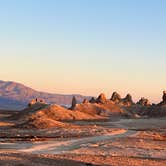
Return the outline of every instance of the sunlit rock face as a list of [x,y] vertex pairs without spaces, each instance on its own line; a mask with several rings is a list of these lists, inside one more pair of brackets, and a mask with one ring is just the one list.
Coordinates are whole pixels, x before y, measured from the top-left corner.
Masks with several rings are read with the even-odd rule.
[[117,92],[113,92],[112,96],[110,100],[116,103],[119,103],[121,101],[121,97]]
[[107,101],[106,97],[104,93],[101,93],[96,100],[97,103],[103,104],[107,103]]
[[149,100],[143,97],[136,103],[143,106],[150,106],[151,104]]

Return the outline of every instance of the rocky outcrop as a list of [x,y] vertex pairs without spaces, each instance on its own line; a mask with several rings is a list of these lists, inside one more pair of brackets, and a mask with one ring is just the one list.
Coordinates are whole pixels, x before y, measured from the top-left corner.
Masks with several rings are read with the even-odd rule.
[[113,92],[112,96],[110,100],[116,103],[119,103],[121,101],[121,97],[117,92]]
[[[153,117],[162,117],[166,116],[166,91],[163,91],[162,101],[158,104],[154,104],[150,105],[147,107],[138,107],[138,105],[136,106],[139,108],[137,112],[140,112],[138,113],[142,116]],[[137,103],[137,104],[144,104],[144,102],[146,106],[148,102],[147,102],[144,98]]]
[[162,100],[158,105],[166,105],[166,91],[164,89],[163,93]]
[[124,99],[124,101],[133,103],[132,96],[129,94],[128,93]]
[[162,100],[163,104],[166,104],[166,91],[163,91],[163,98],[162,96],[163,102]]
[[84,99],[82,103],[85,104],[89,103],[90,102],[86,99]]
[[124,106],[129,106],[135,103],[133,102],[132,97],[130,94],[127,94],[125,98],[121,100],[121,104],[126,105]]
[[143,97],[136,103],[143,106],[150,106],[151,104],[149,100]]
[[70,109],[72,110],[76,107],[77,101],[75,96],[73,96],[72,101],[71,108]]
[[94,97],[93,97],[88,101],[91,103],[96,103],[96,101]]
[[105,104],[107,101],[106,97],[104,93],[101,93],[96,100],[96,102],[101,104]]
[[34,98],[36,99],[32,99],[28,104],[28,107],[31,107],[36,104],[46,104],[44,100],[42,99]]

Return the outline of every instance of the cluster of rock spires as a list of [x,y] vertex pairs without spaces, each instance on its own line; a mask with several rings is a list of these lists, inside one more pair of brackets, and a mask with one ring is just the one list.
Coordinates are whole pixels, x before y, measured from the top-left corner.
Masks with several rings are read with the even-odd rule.
[[[137,103],[134,103],[131,95],[129,94],[127,94],[125,98],[121,98],[120,94],[116,93],[118,92],[113,92],[113,93],[110,99],[107,99],[105,94],[103,93],[102,93],[95,99],[93,96],[89,101],[86,99],[84,99],[82,103],[85,104],[90,103],[105,104],[111,102],[114,104],[117,104],[125,106],[130,106],[135,104],[143,106],[149,106],[151,105],[150,101],[146,98],[142,97]],[[166,91],[163,91],[163,95],[162,99],[164,99],[158,104],[156,105],[166,105]],[[72,101],[71,109],[74,109],[77,103],[77,101],[74,95]]]
[[99,95],[97,99],[96,99],[93,97],[91,98],[89,102],[92,103],[105,104],[111,102],[116,104],[127,105],[125,106],[134,104],[133,99],[132,101],[132,96],[129,94],[127,94],[125,98],[121,98],[121,97],[117,92],[113,92],[113,93],[110,99],[108,101],[104,93],[102,93]]
[[[127,106],[129,106],[135,103],[133,102],[132,97],[130,94],[127,94],[125,98],[121,98],[121,96],[116,92],[114,92],[111,97],[110,99],[107,99],[105,94],[103,93],[102,93],[95,99],[93,96],[90,100],[84,99],[82,103],[85,104],[89,103],[93,104],[97,103],[95,104],[106,104],[110,102],[115,104],[119,104]],[[72,103],[70,108],[72,111],[75,107],[77,103],[76,97],[74,96],[73,95]]]
[[113,93],[110,99],[107,99],[105,94],[101,93],[97,98],[92,97],[90,100],[86,99],[85,98],[81,104],[77,99],[76,96],[73,96],[71,106],[70,108],[54,104],[47,104],[41,99],[36,98],[31,101],[28,106],[25,110],[20,112],[20,116],[16,115],[15,119],[22,118],[20,122],[19,120],[18,126],[32,127],[41,128],[41,127],[45,128],[57,126],[61,127],[65,125],[57,121],[62,120],[84,120],[105,119],[112,117],[132,118],[151,117],[161,117],[166,116],[166,91],[163,91],[162,101],[158,104],[153,104],[151,105],[148,99],[142,97],[137,103],[134,103],[131,95],[129,93],[123,98],[116,92]]
[[[151,115],[151,112],[153,115],[153,111],[151,110],[155,110],[160,109],[160,106],[166,106],[166,91],[163,91],[162,101],[158,104],[151,104],[148,99],[147,99],[143,97],[136,103],[134,103],[131,95],[129,94],[126,95],[126,97],[122,98],[121,97],[117,92],[113,92],[113,93],[110,99],[107,99],[105,94],[103,93],[102,93],[96,98],[92,97],[90,100],[86,99],[84,99],[82,103],[83,105],[90,104],[97,104],[105,106],[110,104],[126,107],[126,109],[130,109],[130,108],[144,112],[145,114],[147,113],[146,108],[150,108],[148,109]],[[47,104],[41,99],[36,98],[32,100],[31,101],[28,105],[28,107],[32,107],[34,105],[41,106],[39,105]],[[73,96],[71,106],[69,109],[71,110],[75,110],[77,106],[77,100],[75,96]],[[159,109],[158,107],[159,105]],[[141,111],[140,109],[141,107]]]

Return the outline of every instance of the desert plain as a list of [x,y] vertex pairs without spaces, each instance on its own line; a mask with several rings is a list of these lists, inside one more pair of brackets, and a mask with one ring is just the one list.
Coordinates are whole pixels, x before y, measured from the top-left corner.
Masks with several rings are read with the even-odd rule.
[[70,108],[63,107],[55,104],[47,104],[42,101],[33,100],[24,110],[20,111],[0,110],[0,165],[8,166],[12,165],[27,166],[25,165],[40,166],[52,165],[63,166],[89,166],[94,165],[107,166],[117,166],[121,165],[128,166],[166,166],[166,122],[164,96],[162,102],[157,105],[152,105],[147,102],[140,102],[136,104],[131,100],[130,96],[120,100],[117,94],[113,94],[112,99],[106,99],[103,93],[96,99],[91,99],[90,101],[84,100],[83,103],[77,103],[75,97]]

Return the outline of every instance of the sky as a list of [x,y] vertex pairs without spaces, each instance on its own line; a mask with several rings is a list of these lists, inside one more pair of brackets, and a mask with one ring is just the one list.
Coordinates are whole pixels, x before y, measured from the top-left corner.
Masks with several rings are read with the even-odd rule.
[[96,96],[103,91],[109,98],[114,90],[118,92],[124,97],[127,93],[131,93],[136,101],[143,96],[148,98],[154,102],[161,100],[162,91],[166,88],[166,1],[164,0],[59,0],[0,0],[0,80],[19,82],[38,90],[55,93],[92,95]]

